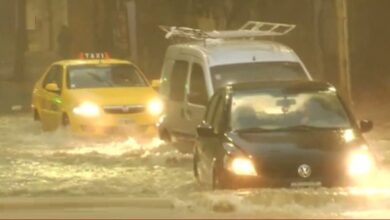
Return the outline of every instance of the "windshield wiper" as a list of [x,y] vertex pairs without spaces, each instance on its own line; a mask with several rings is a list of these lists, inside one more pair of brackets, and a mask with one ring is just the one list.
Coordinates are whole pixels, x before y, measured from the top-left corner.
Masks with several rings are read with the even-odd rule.
[[300,125],[290,126],[283,127],[269,128],[259,127],[255,127],[239,129],[234,130],[234,132],[246,133],[257,132],[265,132],[284,131],[303,131],[322,130],[338,130],[343,129],[345,128],[333,127],[321,127],[309,125],[305,125],[304,124]]
[[105,80],[99,76],[93,73],[89,72],[87,74],[92,77],[96,80],[100,82],[106,83],[107,84],[112,87],[114,87],[114,84],[111,82],[107,80]]
[[259,127],[250,127],[252,128],[247,128],[237,129],[233,131],[235,132],[246,133],[246,132],[250,133],[251,132],[266,132],[275,131],[275,129],[270,129]]
[[310,125],[301,124],[301,125],[290,126],[278,128],[277,130],[301,130],[305,131],[316,130],[337,130],[342,129],[344,128],[334,127],[322,127]]

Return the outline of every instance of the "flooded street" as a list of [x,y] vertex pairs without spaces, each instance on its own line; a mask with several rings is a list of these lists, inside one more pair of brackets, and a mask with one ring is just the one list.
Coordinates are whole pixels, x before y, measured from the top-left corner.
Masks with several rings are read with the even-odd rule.
[[[30,113],[15,114],[0,116],[0,195],[3,199],[10,198],[81,198],[95,197],[146,198],[165,199],[173,204],[175,213],[185,213],[199,217],[203,213],[207,216],[224,216],[235,217],[243,216],[260,218],[275,217],[310,218],[325,217],[329,218],[350,217],[390,217],[388,210],[390,206],[390,190],[389,175],[386,170],[382,171],[376,180],[371,181],[372,186],[363,188],[309,189],[261,189],[230,191],[207,191],[198,186],[192,175],[192,156],[188,154],[183,154],[168,146],[156,139],[145,145],[140,145],[132,138],[124,140],[104,140],[96,141],[81,139],[74,137],[66,130],[60,130],[53,133],[47,133],[41,132],[39,123],[32,121]],[[388,157],[389,153],[390,142],[384,140],[373,142],[384,157]]]

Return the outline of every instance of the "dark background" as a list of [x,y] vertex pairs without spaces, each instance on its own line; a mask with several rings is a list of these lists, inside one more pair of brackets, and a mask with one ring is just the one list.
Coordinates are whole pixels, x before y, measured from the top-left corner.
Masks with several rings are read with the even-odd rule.
[[[43,72],[46,66],[58,58],[58,47],[56,39],[62,24],[67,24],[70,28],[73,42],[71,48],[73,54],[83,51],[108,51],[115,56],[135,61],[145,72],[149,79],[159,78],[165,50],[170,42],[164,39],[164,33],[157,28],[159,24],[207,29],[236,29],[248,20],[256,20],[296,24],[297,28],[287,36],[277,39],[291,47],[296,51],[316,79],[328,81],[340,88],[340,76],[338,65],[336,0],[165,0],[0,0],[0,80],[4,82],[15,81],[30,84]],[[390,0],[347,0],[348,6],[352,96],[355,109],[361,117],[368,117],[380,120],[387,117],[390,106],[388,102],[390,76],[389,75],[390,64],[388,57],[390,33],[389,18]],[[128,4],[134,4],[134,12],[129,11]],[[0,89],[1,93],[7,89]],[[131,44],[132,39],[136,44]]]

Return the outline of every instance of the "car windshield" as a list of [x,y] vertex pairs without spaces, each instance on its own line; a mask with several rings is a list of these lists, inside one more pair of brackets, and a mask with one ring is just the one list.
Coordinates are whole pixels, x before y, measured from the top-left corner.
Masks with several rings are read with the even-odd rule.
[[233,130],[250,131],[267,130],[318,129],[346,129],[351,127],[350,119],[347,115],[345,110],[338,97],[334,92],[327,91],[319,92],[308,92],[290,93],[279,90],[270,90],[270,91],[237,93],[233,96],[232,103],[230,124]]
[[300,63],[294,62],[256,62],[252,63],[247,63],[233,64],[217,66],[211,68],[211,72],[213,85],[215,90],[228,84],[231,84],[243,82],[261,81],[284,80],[304,80],[308,78],[305,72]]
[[68,88],[72,89],[95,88],[118,87],[142,87],[147,86],[146,82],[135,67],[131,65],[125,64],[108,64],[110,65],[102,64],[98,64],[94,65],[76,65],[68,67]]

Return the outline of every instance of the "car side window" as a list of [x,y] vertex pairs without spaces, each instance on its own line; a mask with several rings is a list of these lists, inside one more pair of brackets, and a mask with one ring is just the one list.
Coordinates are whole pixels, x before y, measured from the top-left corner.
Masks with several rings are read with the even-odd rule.
[[205,122],[210,125],[212,124],[212,120],[214,115],[215,109],[217,105],[220,98],[221,98],[219,94],[217,94],[213,96],[210,101],[205,115]]
[[185,90],[189,64],[185,61],[177,60],[174,64],[171,76],[170,91],[170,92],[169,96],[172,101],[176,101],[181,102],[179,101],[184,101]]
[[45,78],[44,78],[42,86],[45,88],[47,84],[52,83],[56,83],[60,89],[62,88],[62,84],[63,80],[62,75],[63,77],[63,70],[61,66],[55,65],[57,66],[52,66]]
[[203,70],[201,65],[194,63],[192,67],[191,75],[190,77],[190,81],[189,102],[193,104],[202,105],[204,106],[207,105],[208,97],[205,79]]

